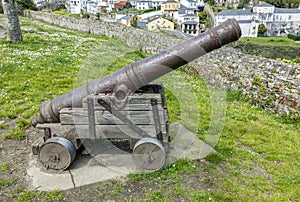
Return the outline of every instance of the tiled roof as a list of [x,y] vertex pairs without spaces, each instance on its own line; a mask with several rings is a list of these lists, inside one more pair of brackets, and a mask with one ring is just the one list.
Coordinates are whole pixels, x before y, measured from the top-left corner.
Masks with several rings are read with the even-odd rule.
[[185,21],[187,22],[183,22],[182,24],[186,24],[191,25],[189,24],[195,25],[199,24],[195,21]]
[[137,26],[142,28],[145,29],[146,29],[146,23],[144,22],[137,22]]
[[237,22],[242,24],[247,23],[251,23],[252,20],[238,20]]
[[177,1],[173,0],[168,0],[162,4],[171,3],[179,3]]
[[263,4],[260,4],[254,7],[275,7],[273,5],[265,3],[261,3]]
[[186,17],[190,17],[188,16],[196,17],[196,15],[194,14],[187,14],[183,16]]
[[300,14],[300,9],[287,9],[275,8],[274,11],[274,13],[296,13]]
[[247,15],[252,14],[252,11],[250,10],[225,10],[221,12],[216,14],[217,15]]

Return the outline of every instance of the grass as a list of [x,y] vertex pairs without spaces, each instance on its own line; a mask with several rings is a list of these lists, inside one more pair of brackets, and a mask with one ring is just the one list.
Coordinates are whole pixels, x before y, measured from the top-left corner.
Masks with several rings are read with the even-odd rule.
[[14,180],[12,180],[0,178],[0,191],[2,187],[3,188],[11,186],[14,184]]
[[1,171],[5,171],[9,170],[10,167],[8,163],[1,163],[0,165],[0,169]]
[[250,38],[244,37],[246,38],[240,38],[239,41],[252,42],[250,43],[259,44],[269,45],[278,46],[287,46],[296,47],[300,47],[300,43],[296,43],[295,41],[290,39],[286,37],[258,37]]
[[[214,149],[219,153],[207,157],[206,161],[193,161],[182,159],[160,171],[143,174],[130,174],[126,183],[117,182],[105,193],[120,201],[124,199],[150,201],[254,201],[297,201],[300,197],[300,158],[298,149],[300,145],[299,137],[300,127],[299,120],[291,120],[287,117],[278,117],[268,113],[250,103],[247,97],[238,91],[227,91],[227,98],[222,100],[226,110],[225,124],[222,131],[216,134],[218,138]],[[2,138],[20,139],[25,136],[24,130],[30,126],[30,120],[37,115],[40,102],[56,97],[92,79],[99,78],[134,61],[147,57],[144,53],[130,49],[115,39],[109,39],[103,36],[93,36],[68,30],[21,17],[22,25],[31,26],[32,30],[23,31],[24,42],[16,44],[12,44],[5,41],[0,42],[1,61],[0,66],[0,120],[13,121],[13,125],[1,124],[1,128],[8,131]],[[164,82],[170,115],[172,122],[179,122],[196,133],[198,137],[204,140],[210,134],[211,124],[217,119],[211,115],[214,107],[211,96],[214,91],[206,86],[205,81],[191,69],[182,68],[158,80]],[[17,189],[13,195],[20,201],[59,201],[67,197],[61,191],[49,192],[25,191]],[[1,189],[14,186],[14,181],[0,178]],[[141,187],[137,192],[128,197],[128,186],[137,184]],[[1,170],[7,171],[6,163],[1,163]],[[102,188],[102,193],[107,189]],[[272,40],[267,38],[263,40]]]

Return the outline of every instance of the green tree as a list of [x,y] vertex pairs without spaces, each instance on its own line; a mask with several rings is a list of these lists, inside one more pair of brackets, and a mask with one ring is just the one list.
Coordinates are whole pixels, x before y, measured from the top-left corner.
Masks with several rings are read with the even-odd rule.
[[251,1],[249,0],[241,0],[238,6],[238,8],[245,8],[243,7],[247,6],[247,4]]
[[212,6],[213,4],[214,6],[214,0],[204,0],[205,3],[207,3]]
[[284,4],[283,0],[265,0],[265,2],[273,5],[276,7],[280,8],[284,8],[285,6],[285,2]]
[[128,9],[131,8],[132,8],[132,6],[130,2],[126,2],[126,5],[125,3],[124,8]]
[[28,9],[31,10],[38,10],[34,3],[32,2],[34,1],[28,0],[17,0],[18,5],[22,8],[22,10]]
[[267,31],[267,27],[263,24],[259,24],[258,31],[258,35],[263,36],[264,36],[264,35]]
[[275,7],[284,8],[298,8],[300,1],[298,0],[265,0],[265,2],[275,6]]

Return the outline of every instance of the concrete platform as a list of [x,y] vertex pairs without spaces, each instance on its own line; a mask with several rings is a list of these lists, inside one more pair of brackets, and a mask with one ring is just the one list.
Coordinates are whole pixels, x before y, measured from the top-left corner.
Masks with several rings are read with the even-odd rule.
[[[27,171],[28,184],[30,189],[48,191],[57,189],[64,190],[106,180],[113,179],[132,173],[139,172],[139,171],[135,166],[132,159],[132,154],[115,147],[107,141],[99,142],[94,141],[84,144],[90,144],[91,148],[98,147],[89,155],[78,155],[68,170],[62,171],[54,171],[45,169],[38,160],[38,156],[31,155],[29,159],[29,165]],[[172,140],[167,151],[166,165],[168,165],[180,158],[185,158],[193,160],[205,158],[209,154],[215,152],[215,150],[200,140],[192,133],[179,124],[172,124],[170,127],[170,133]]]

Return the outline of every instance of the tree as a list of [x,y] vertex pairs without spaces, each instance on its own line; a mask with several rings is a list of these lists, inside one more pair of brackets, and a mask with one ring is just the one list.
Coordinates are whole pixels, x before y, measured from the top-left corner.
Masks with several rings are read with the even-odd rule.
[[13,42],[13,43],[17,42],[22,41],[22,35],[20,27],[17,9],[16,2],[16,0],[2,0],[3,9],[4,11],[4,15],[7,21],[7,41]]
[[263,36],[264,36],[264,35],[267,31],[267,27],[263,24],[259,24],[258,31],[258,35]]
[[241,0],[238,6],[238,8],[244,8],[245,7],[249,4],[250,0]]
[[38,10],[36,6],[33,2],[34,1],[28,0],[17,0],[18,5],[24,10],[26,9],[33,10]]

